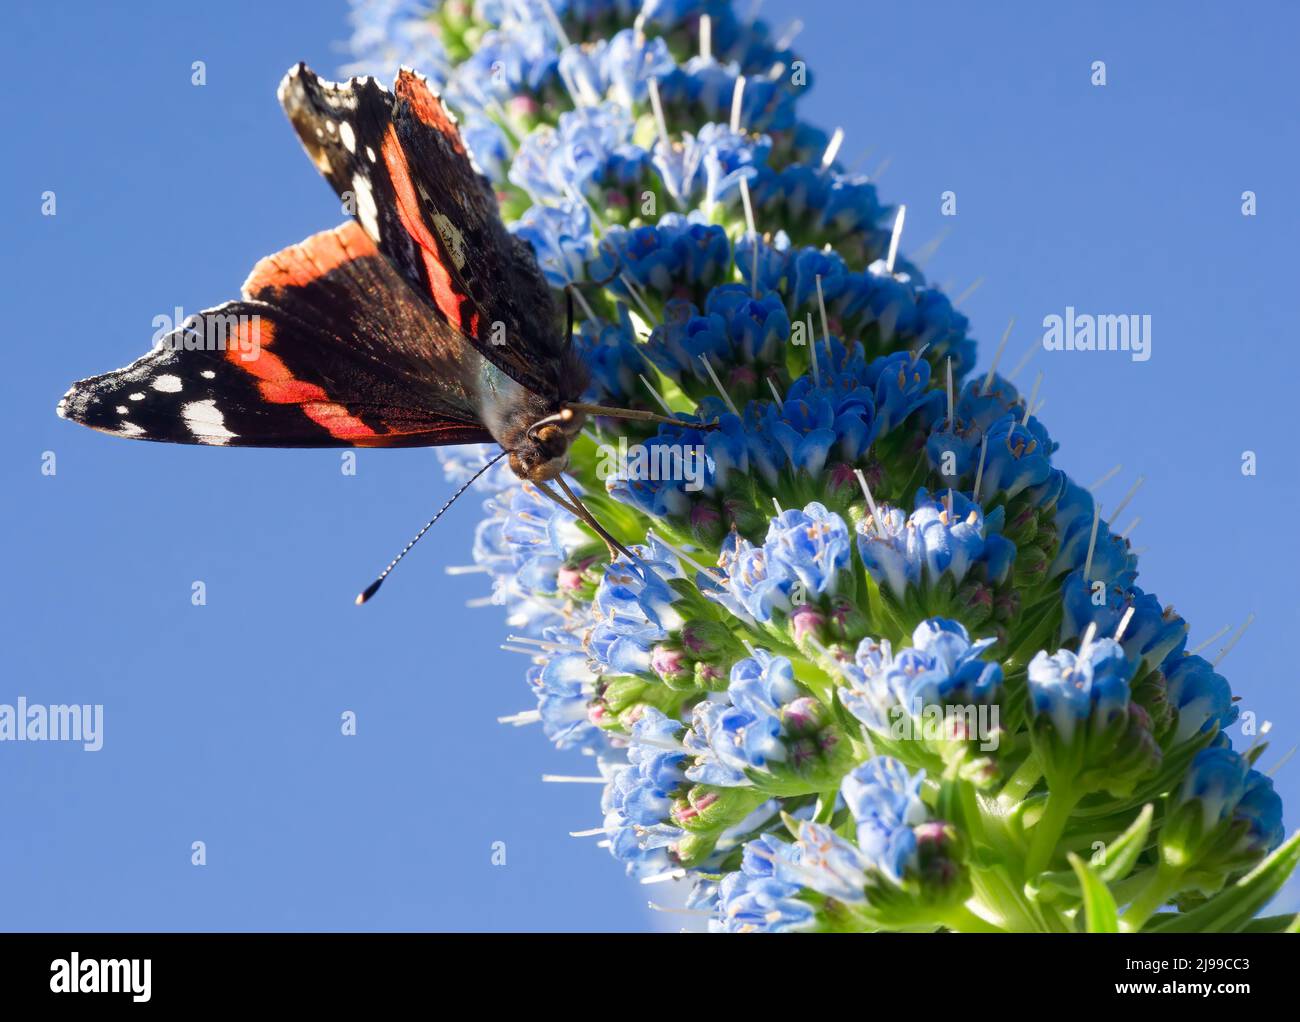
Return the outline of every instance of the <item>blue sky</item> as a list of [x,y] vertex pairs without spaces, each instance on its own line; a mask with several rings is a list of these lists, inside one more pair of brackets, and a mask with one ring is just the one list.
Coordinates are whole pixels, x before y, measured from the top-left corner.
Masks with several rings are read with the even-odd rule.
[[[593,844],[566,835],[600,822],[594,786],[540,784],[543,772],[583,772],[582,761],[553,752],[537,730],[501,728],[495,717],[529,707],[520,658],[496,649],[505,632],[498,609],[467,609],[483,578],[444,576],[442,567],[466,562],[476,508],[463,502],[363,612],[350,599],[448,493],[431,451],[361,452],[355,478],[341,474],[338,453],[193,449],[119,442],[56,420],[53,406],[71,380],[122,365],[147,350],[155,316],[231,298],[256,259],[337,221],[337,205],[302,153],[273,97],[278,77],[299,58],[327,71],[342,62],[343,3],[8,6],[1,48],[10,91],[8,153],[0,168],[8,366],[0,376],[5,578],[0,600],[0,701],[104,703],[104,749],[93,754],[59,743],[0,744],[0,869],[11,881],[0,914],[3,929],[645,929],[647,892]],[[882,197],[908,203],[906,252],[949,231],[926,271],[958,292],[986,278],[966,304],[986,364],[1009,316],[1018,317],[1004,369],[1040,338],[1042,317],[1065,311],[1150,314],[1154,355],[1144,364],[1118,353],[1038,352],[1020,382],[1043,369],[1044,420],[1062,447],[1055,460],[1085,484],[1124,463],[1098,496],[1111,508],[1139,473],[1147,482],[1119,523],[1140,514],[1141,583],[1190,620],[1193,644],[1255,612],[1255,624],[1222,666],[1247,709],[1273,724],[1265,768],[1299,740],[1293,643],[1300,621],[1295,544],[1283,526],[1297,496],[1292,322],[1299,76],[1291,50],[1300,22],[1291,4],[1004,5],[765,2],[768,20],[806,19],[800,45],[816,78],[803,116],[847,131],[843,157],[881,175]],[[1300,762],[1278,772],[1290,830],[1300,823]],[[1257,192],[1258,216],[1241,216],[1242,191]],[[191,866],[191,842],[206,842],[208,866]],[[957,192],[957,216],[939,214],[943,191]],[[342,711],[357,713],[357,736],[340,735]],[[1107,85],[1090,85],[1092,61],[1106,61]],[[192,61],[206,62],[207,85],[190,85]],[[44,191],[57,193],[57,216],[39,214]],[[207,584],[207,606],[190,604],[193,581]],[[1245,450],[1257,453],[1258,475],[1240,473]],[[57,475],[40,474],[44,451],[56,454]],[[495,841],[506,842],[506,866],[490,862]]]

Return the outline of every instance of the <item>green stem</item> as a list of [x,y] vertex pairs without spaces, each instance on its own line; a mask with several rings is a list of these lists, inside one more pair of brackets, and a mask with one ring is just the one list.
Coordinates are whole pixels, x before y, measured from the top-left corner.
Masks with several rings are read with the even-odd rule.
[[1134,899],[1122,915],[1120,921],[1121,930],[1125,932],[1135,932],[1141,929],[1148,919],[1178,891],[1185,869],[1173,867],[1169,867],[1162,863],[1148,884]]
[[1011,776],[997,796],[1000,806],[1007,809],[1024,798],[1043,775],[1036,754],[1031,752]]
[[1046,869],[1068,821],[1070,814],[1082,796],[1069,789],[1059,789],[1050,792],[1042,815],[1034,827],[1030,845],[1025,861],[1024,874],[1027,879],[1034,876]]
[[961,904],[949,911],[942,919],[945,926],[954,931],[962,933],[1002,933],[1006,931],[970,910],[965,904]]

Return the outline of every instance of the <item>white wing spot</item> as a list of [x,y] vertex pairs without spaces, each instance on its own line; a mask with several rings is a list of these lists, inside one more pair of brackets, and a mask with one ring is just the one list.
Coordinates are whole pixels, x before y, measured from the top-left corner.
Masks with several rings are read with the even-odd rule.
[[139,401],[144,399],[145,395],[141,392],[134,392],[128,395],[130,401]]
[[342,121],[339,125],[339,136],[345,148],[351,153],[355,153],[356,147],[356,138],[352,127],[350,123],[346,121]]
[[214,371],[210,370],[203,370],[200,375],[206,379],[214,379],[216,375]]
[[373,148],[367,145],[365,151],[368,159],[371,163],[375,163],[377,160],[377,156]]
[[203,443],[221,445],[238,436],[225,427],[224,418],[213,399],[191,402],[182,407],[182,416],[190,432]]
[[143,429],[137,425],[126,420],[121,420],[116,431],[120,436],[131,437],[138,436],[144,433]]
[[158,375],[153,381],[151,385],[155,390],[168,393],[177,393],[181,391],[182,387],[182,382],[180,378],[176,376],[168,374]]
[[361,174],[354,174],[351,182],[353,192],[356,197],[357,207],[357,215],[363,227],[374,240],[378,241],[380,237],[378,218],[378,211],[369,180]]
[[119,405],[115,408],[116,414],[124,415],[128,413],[128,408],[125,406]]

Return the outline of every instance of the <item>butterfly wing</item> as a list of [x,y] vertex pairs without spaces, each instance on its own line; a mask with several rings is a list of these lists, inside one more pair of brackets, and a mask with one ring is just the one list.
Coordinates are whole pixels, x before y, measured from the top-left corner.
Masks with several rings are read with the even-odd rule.
[[472,372],[480,357],[426,308],[356,224],[350,222],[259,261],[244,284],[243,299],[206,310],[158,341],[150,352],[126,368],[75,383],[57,407],[61,416],[114,435],[166,442],[269,447],[402,447],[491,441],[474,410]]
[[587,373],[556,325],[551,294],[529,246],[504,229],[490,185],[475,171],[453,118],[421,76],[403,68],[391,94],[371,78],[357,78],[341,85],[322,80],[302,63],[290,71],[278,90],[281,102],[312,161],[344,200],[354,202],[358,221],[398,271],[450,327],[463,334],[481,355],[526,389],[553,402],[576,400],[585,388]]

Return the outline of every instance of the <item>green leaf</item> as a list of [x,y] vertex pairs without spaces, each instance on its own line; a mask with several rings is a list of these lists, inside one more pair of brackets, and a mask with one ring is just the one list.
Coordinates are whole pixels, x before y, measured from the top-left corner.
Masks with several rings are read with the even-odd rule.
[[1251,919],[1281,888],[1300,860],[1300,833],[1299,831],[1250,872],[1199,907],[1148,927],[1145,932],[1236,932],[1250,925]]
[[1293,933],[1300,932],[1300,913],[1269,916],[1257,918],[1252,920],[1242,928],[1241,932],[1258,933]]
[[1119,920],[1118,909],[1110,890],[1089,864],[1074,853],[1069,853],[1068,859],[1081,884],[1083,895],[1083,905],[1088,933],[1119,933]]
[[1154,804],[1148,803],[1142,810],[1134,821],[1123,833],[1105,848],[1105,862],[1099,872],[1102,879],[1109,884],[1122,880],[1130,873],[1140,854],[1146,845],[1154,812]]

